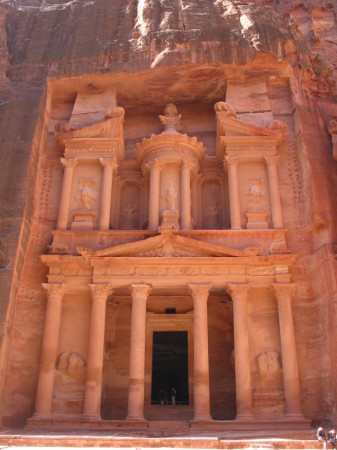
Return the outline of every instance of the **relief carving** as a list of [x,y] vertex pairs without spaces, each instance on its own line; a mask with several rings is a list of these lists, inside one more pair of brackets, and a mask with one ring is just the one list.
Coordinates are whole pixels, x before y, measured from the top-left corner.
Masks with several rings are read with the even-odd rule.
[[164,116],[160,115],[159,116],[160,121],[161,121],[164,126],[164,133],[169,134],[179,134],[177,130],[181,130],[180,122],[181,116],[178,112],[177,108],[176,107],[173,103],[169,103],[165,108],[164,112]]
[[74,352],[62,352],[59,356],[56,368],[57,368],[57,371],[61,372],[74,380],[80,382],[85,380],[86,374],[86,364],[84,360],[78,353]]
[[127,229],[134,229],[135,227],[135,221],[137,217],[138,211],[138,209],[137,204],[133,203],[132,205],[131,203],[126,206],[125,207],[122,212],[122,228]]
[[226,113],[226,116],[230,118],[237,119],[236,113],[233,107],[226,102],[220,101],[215,104],[214,107],[215,112],[219,112]]
[[168,188],[166,192],[165,201],[166,199],[166,209],[169,211],[176,211],[177,190],[177,189],[170,181]]
[[85,211],[89,211],[91,210],[94,203],[95,203],[96,197],[93,192],[94,184],[95,186],[96,182],[94,179],[80,179],[79,182],[79,187],[80,195],[78,198],[81,202],[84,207],[83,210]]
[[250,183],[246,192],[246,195],[250,203],[252,203],[255,207],[260,204],[265,200],[266,193],[265,192],[265,183],[263,179],[261,178],[257,178],[253,179],[250,179],[249,182]]

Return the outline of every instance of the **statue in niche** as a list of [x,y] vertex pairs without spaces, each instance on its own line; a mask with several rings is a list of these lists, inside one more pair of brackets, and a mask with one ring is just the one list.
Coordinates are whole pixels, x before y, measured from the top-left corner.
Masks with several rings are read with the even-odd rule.
[[91,179],[81,179],[79,182],[80,199],[82,203],[84,206],[84,210],[87,211],[91,210],[92,206],[95,202],[95,198],[96,198],[92,190],[92,188],[95,184],[95,180]]
[[178,111],[176,107],[173,103],[169,103],[165,108],[164,112],[164,116],[160,115],[159,116],[160,121],[161,121],[164,126],[164,133],[169,134],[179,134],[177,130],[181,130],[180,122],[181,116],[182,115],[178,114]]
[[166,192],[166,197],[165,195],[166,203],[166,209],[170,211],[176,211],[176,210],[177,191],[174,185],[173,185],[171,181]]
[[134,204],[129,203],[124,209],[123,212],[123,225],[125,229],[134,229],[134,224],[135,220],[138,210],[137,206],[134,202]]

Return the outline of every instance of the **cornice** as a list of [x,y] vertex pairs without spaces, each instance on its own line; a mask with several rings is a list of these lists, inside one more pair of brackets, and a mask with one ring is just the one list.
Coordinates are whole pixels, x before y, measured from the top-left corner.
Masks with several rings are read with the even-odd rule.
[[185,134],[170,134],[162,133],[159,135],[153,135],[149,138],[146,138],[136,145],[136,153],[135,151],[136,159],[141,163],[148,162],[154,153],[156,158],[163,156],[163,157],[167,156],[171,158],[174,156],[180,157],[183,150],[188,150],[198,162],[206,155],[206,150],[202,142],[199,142],[196,137],[190,137]]

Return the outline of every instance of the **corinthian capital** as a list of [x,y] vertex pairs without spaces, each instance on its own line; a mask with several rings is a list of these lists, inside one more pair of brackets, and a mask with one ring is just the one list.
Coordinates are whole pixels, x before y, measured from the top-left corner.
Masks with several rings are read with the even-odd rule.
[[42,283],[42,287],[46,290],[48,298],[52,296],[55,297],[59,297],[60,301],[61,300],[64,294],[64,284],[60,283]]
[[134,300],[143,299],[147,300],[152,288],[150,285],[144,284],[132,284],[129,289],[130,289],[133,301]]
[[292,299],[296,291],[297,286],[296,283],[273,283],[273,289],[277,300],[288,299]]
[[241,299],[246,299],[248,294],[249,286],[248,284],[244,283],[231,283],[226,286],[226,290],[231,296],[233,301]]
[[279,156],[277,155],[272,155],[270,156],[265,156],[264,158],[267,165],[275,165],[277,164],[279,160]]
[[70,158],[72,159],[64,158],[60,158],[61,163],[65,168],[67,167],[74,168],[78,161],[78,159],[76,158]]
[[104,168],[106,166],[110,166],[114,169],[118,167],[118,164],[116,158],[100,157],[99,160],[101,164]]
[[238,156],[225,156],[224,160],[226,161],[227,165],[231,165],[236,166],[238,165],[240,161],[240,157]]
[[202,299],[207,300],[209,295],[209,292],[211,288],[211,284],[189,284],[188,287],[190,292],[194,300]]
[[113,288],[111,284],[89,284],[89,288],[93,299],[99,298],[100,299],[107,300],[108,296],[112,294],[113,292]]

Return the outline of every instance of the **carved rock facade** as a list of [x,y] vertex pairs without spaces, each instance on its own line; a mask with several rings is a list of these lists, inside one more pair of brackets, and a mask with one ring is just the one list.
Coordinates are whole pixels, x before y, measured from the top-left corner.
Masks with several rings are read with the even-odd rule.
[[[162,2],[142,2],[123,9],[125,30],[116,23],[111,42],[121,38],[120,53],[107,56],[107,49],[94,50],[100,39],[82,48],[96,56],[82,55],[85,62],[71,66],[65,53],[59,56],[56,46],[50,49],[48,64],[39,59],[44,51],[30,49],[24,62],[15,44],[15,23],[29,24],[34,14],[27,5],[25,18],[13,7],[8,7],[7,16],[1,11],[1,36],[8,31],[7,46],[1,50],[4,77],[0,81],[9,102],[16,100],[15,87],[28,96],[24,81],[48,77],[45,95],[40,99],[40,117],[29,117],[36,130],[28,165],[24,139],[16,146],[17,137],[25,134],[24,118],[12,120],[20,130],[5,126],[6,149],[16,148],[17,154],[7,151],[3,167],[15,158],[16,175],[29,165],[28,188],[20,235],[13,208],[17,203],[10,188],[4,197],[3,211],[12,211],[10,218],[0,222],[0,278],[5,280],[1,293],[7,315],[0,361],[1,424],[39,428],[146,428],[163,406],[166,420],[172,420],[170,391],[176,389],[175,407],[192,428],[205,430],[285,428],[307,428],[311,420],[336,419],[336,385],[331,344],[336,339],[335,322],[336,274],[334,245],[337,219],[333,201],[336,196],[336,110],[333,101],[335,65],[332,59],[328,70],[304,49],[310,33],[300,20],[307,13],[317,38],[325,42],[319,50],[324,57],[334,29],[333,4],[320,7],[281,4],[276,8],[290,14],[290,24],[273,10],[253,3],[232,5],[214,1],[202,35],[195,36],[195,15],[198,2],[189,1],[178,15],[168,14]],[[157,41],[158,30],[173,43],[168,47]],[[91,20],[90,2],[81,8],[81,16]],[[42,4],[37,20],[52,13]],[[65,14],[69,5],[57,5],[55,14]]]

